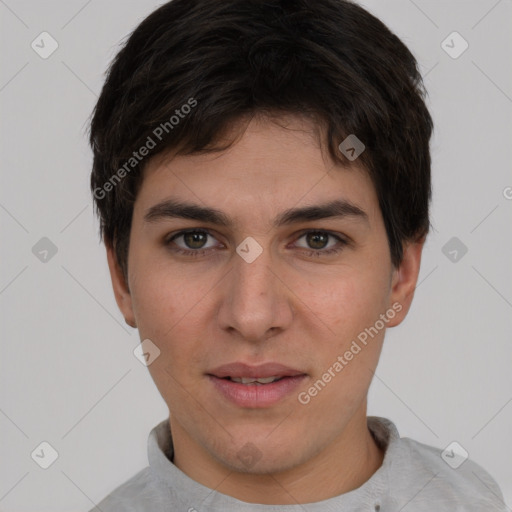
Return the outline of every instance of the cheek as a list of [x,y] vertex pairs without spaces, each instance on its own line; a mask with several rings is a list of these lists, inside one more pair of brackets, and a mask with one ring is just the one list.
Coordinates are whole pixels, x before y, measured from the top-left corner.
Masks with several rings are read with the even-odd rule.
[[141,340],[150,339],[160,350],[159,356],[148,367],[150,374],[166,403],[178,414],[190,398],[198,394],[194,387],[198,384],[195,370],[205,367],[201,360],[205,351],[200,350],[201,337],[198,331],[199,322],[198,316],[204,314],[201,310],[201,300],[212,286],[186,280],[178,273],[160,272],[156,266],[140,275],[132,290],[134,311]]
[[331,334],[339,334],[342,340],[373,324],[386,307],[388,294],[387,277],[375,267],[346,267],[337,268],[336,272],[324,277],[313,285],[309,283],[303,287],[304,302],[308,305],[313,313],[320,318],[325,325],[330,327]]
[[329,382],[321,393],[322,397],[316,402],[319,407],[332,402],[343,406],[340,410],[357,406],[364,397],[379,359],[385,331],[371,329],[385,310],[387,293],[387,277],[376,268],[345,267],[325,281],[325,287],[309,287],[305,296],[310,298],[306,302],[311,309],[310,316],[318,317],[326,328],[327,337],[320,336],[316,340],[314,358],[318,363],[315,367],[315,382],[320,379],[319,388],[323,386],[322,382]]
[[133,265],[135,276],[131,288],[133,308],[141,340],[150,339],[160,349],[160,356],[149,366],[149,370],[158,386],[168,389],[174,388],[173,377],[181,384],[193,379],[191,369],[205,367],[201,362],[205,352],[201,348],[201,343],[204,343],[204,323],[206,299],[208,295],[214,292],[215,279],[202,275],[192,275],[175,268],[170,269],[168,263],[162,264],[156,261],[140,258],[141,266]]
[[134,258],[134,278],[131,287],[133,309],[141,335],[147,337],[161,337],[165,339],[173,335],[177,329],[181,333],[186,332],[193,323],[203,299],[212,291],[215,284],[213,277],[189,270],[185,272],[178,267],[172,266],[167,262],[153,261],[149,258],[140,258],[141,264],[137,265],[138,260]]

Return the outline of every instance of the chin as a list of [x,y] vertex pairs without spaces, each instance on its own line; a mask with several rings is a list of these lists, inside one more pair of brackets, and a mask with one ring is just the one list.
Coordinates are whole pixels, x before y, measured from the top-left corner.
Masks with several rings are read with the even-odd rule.
[[271,455],[263,454],[257,461],[249,462],[245,458],[242,462],[235,454],[235,457],[223,461],[224,465],[234,472],[255,475],[261,475],[278,474],[294,468],[299,463],[289,459],[289,453],[276,457],[275,453]]
[[255,474],[253,475],[279,473],[290,469],[298,465],[302,462],[297,444],[288,436],[286,440],[276,439],[275,443],[271,443],[263,436],[260,438],[247,436],[245,439],[240,440],[235,444],[240,447],[234,451],[232,447],[225,447],[229,450],[222,454],[217,453],[215,456],[219,462],[233,471],[240,473]]

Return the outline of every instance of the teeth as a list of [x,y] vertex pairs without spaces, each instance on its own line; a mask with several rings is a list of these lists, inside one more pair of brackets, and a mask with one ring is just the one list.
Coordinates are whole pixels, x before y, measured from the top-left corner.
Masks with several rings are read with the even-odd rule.
[[231,380],[238,383],[247,384],[254,384],[252,383],[261,384],[267,384],[275,381],[276,380],[280,379],[280,377],[276,376],[271,376],[273,377],[261,378],[250,378],[240,377],[242,378],[236,377],[230,377]]

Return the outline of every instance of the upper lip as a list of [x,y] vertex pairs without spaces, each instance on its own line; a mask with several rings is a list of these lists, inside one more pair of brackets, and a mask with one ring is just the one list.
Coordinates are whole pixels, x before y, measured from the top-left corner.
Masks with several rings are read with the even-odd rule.
[[243,377],[257,378],[278,377],[286,377],[304,375],[305,373],[299,370],[275,362],[271,362],[254,366],[239,362],[230,363],[222,365],[208,372],[208,374],[219,378],[232,377],[240,378]]

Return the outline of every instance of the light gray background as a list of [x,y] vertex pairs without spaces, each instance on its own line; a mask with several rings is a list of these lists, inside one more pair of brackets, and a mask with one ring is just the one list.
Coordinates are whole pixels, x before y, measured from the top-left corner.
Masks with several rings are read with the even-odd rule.
[[[0,510],[7,512],[88,510],[109,492],[146,465],[146,442],[149,429],[167,416],[167,410],[146,369],[132,354],[138,342],[138,332],[126,326],[114,300],[103,247],[99,243],[88,186],[91,158],[85,136],[86,122],[104,80],[103,74],[120,41],[160,3],[149,0],[56,0],[50,1],[0,0],[2,65],[0,78],[2,187],[0,192],[1,254],[0,293],[2,328],[0,418],[1,440]],[[432,145],[434,195],[432,217],[434,228],[425,247],[419,284],[411,312],[403,325],[388,331],[381,360],[369,396],[369,414],[392,418],[402,435],[443,448],[456,439],[501,484],[508,507],[512,506],[511,434],[512,430],[512,288],[511,253],[512,187],[511,159],[512,109],[512,4],[510,0],[365,0],[364,5],[391,27],[417,55],[425,78],[436,128]],[[43,471],[29,455],[44,440],[60,453],[55,463]],[[455,60],[444,51],[440,43],[455,30],[470,44],[468,50]],[[48,59],[42,59],[30,46],[42,31],[48,31],[60,46]],[[31,251],[40,238],[47,237],[59,248],[57,254],[44,264]],[[454,263],[441,250],[454,235],[468,247],[468,253]]]

